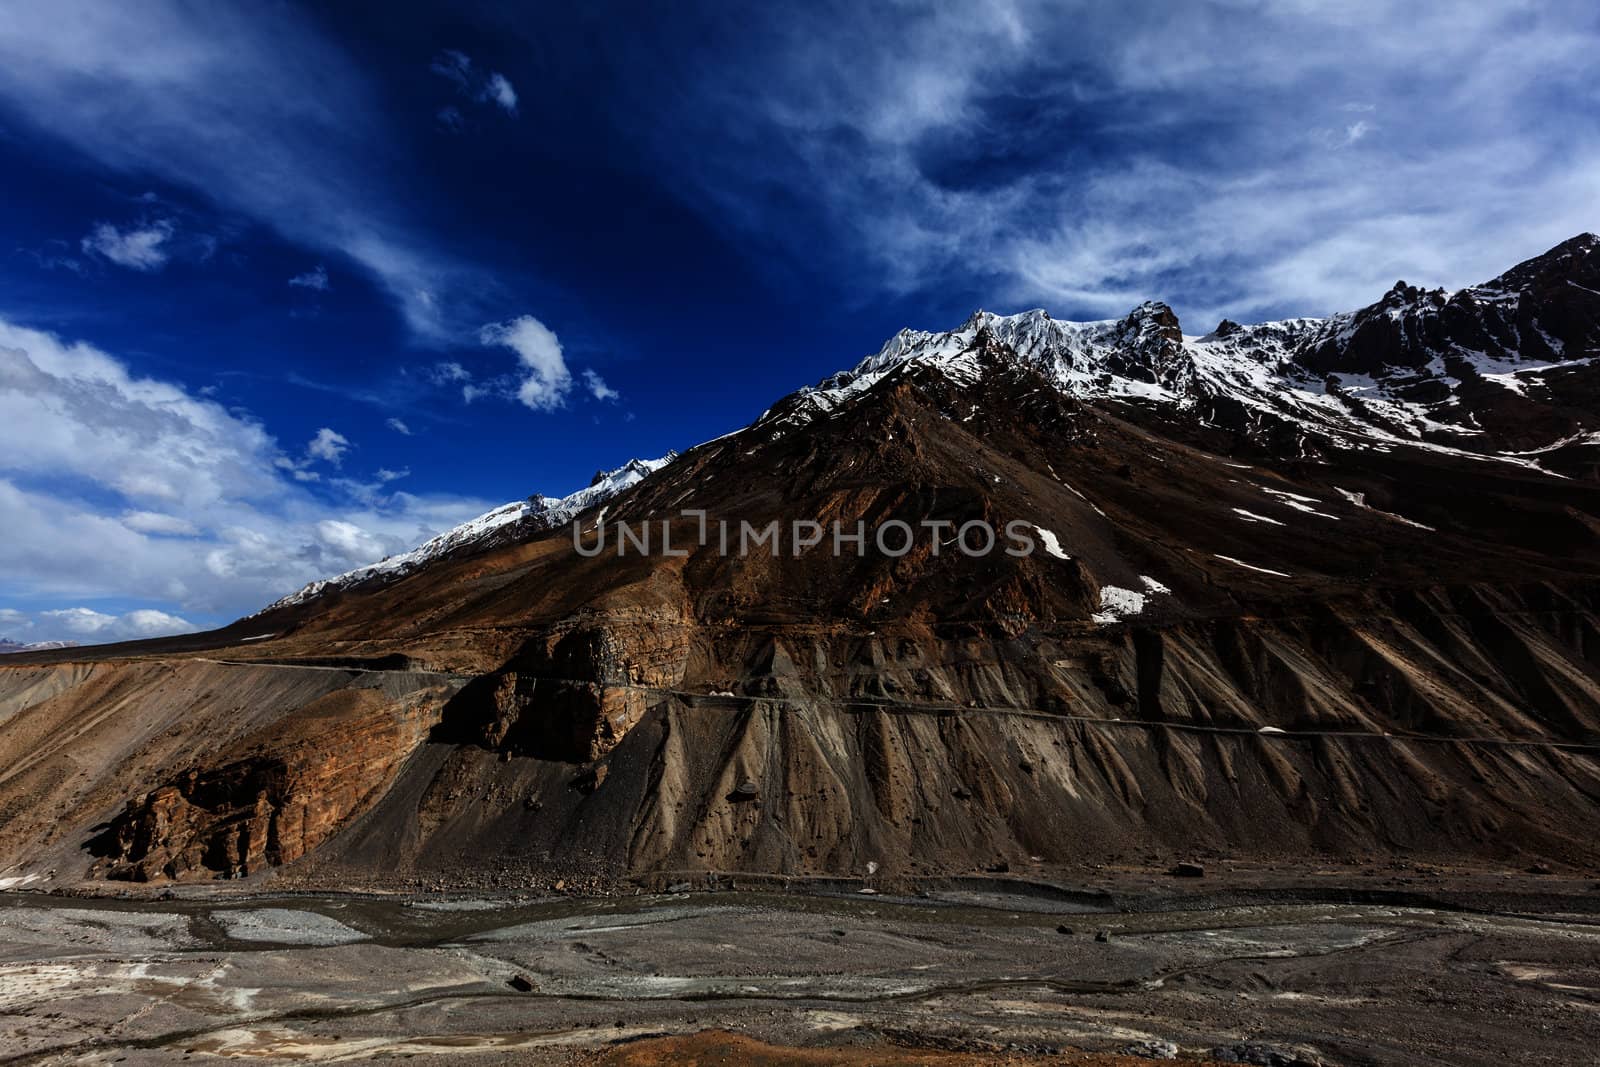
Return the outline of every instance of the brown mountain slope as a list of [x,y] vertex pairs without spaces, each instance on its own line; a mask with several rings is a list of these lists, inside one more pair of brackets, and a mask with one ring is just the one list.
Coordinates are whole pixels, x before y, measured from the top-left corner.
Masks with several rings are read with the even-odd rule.
[[[579,522],[588,546],[606,529],[608,551],[585,559],[567,528],[474,556],[441,560],[394,584],[335,593],[196,638],[23,658],[0,668],[0,868],[9,877],[209,878],[288,867],[309,880],[464,875],[677,877],[677,872],[920,873],[1110,861],[1164,862],[1199,851],[1265,861],[1317,856],[1354,862],[1402,854],[1477,863],[1596,862],[1591,823],[1600,809],[1600,488],[1502,461],[1410,448],[1336,451],[1321,461],[1243,461],[1206,450],[1213,430],[1163,423],[1136,405],[1070,399],[987,334],[973,349],[976,377],[908,363],[831,416],[793,424],[769,421],[694,450]],[[951,523],[901,556],[791,550],[790,521]],[[1033,555],[963,555],[952,531],[973,519],[1031,530]],[[715,520],[785,525],[781,553],[721,554]],[[656,551],[616,553],[618,525],[650,520]],[[713,529],[706,545],[684,509],[704,509]],[[685,556],[660,552],[661,521]]]

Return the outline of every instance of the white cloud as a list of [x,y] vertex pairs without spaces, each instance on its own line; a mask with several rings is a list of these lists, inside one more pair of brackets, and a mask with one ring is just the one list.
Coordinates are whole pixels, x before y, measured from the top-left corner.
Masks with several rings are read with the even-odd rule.
[[486,87],[487,98],[513,116],[517,114],[518,97],[514,88],[509,80],[498,72],[491,72]]
[[1345,141],[1346,145],[1354,144],[1372,131],[1372,124],[1362,119],[1346,127],[1346,134]]
[[322,542],[346,558],[362,558],[375,560],[383,556],[385,547],[381,541],[354,523],[341,520],[323,520],[316,525],[317,534]]
[[387,420],[386,424],[388,428],[405,436],[411,436],[412,432],[407,423],[397,417],[392,417]]
[[158,535],[190,537],[197,536],[201,531],[190,521],[179,517],[152,511],[134,510],[124,514],[121,520],[124,526],[139,533]]
[[459,382],[469,381],[473,378],[471,374],[460,362],[450,361],[444,361],[434,365],[428,373],[432,380],[437,384],[451,384]]
[[39,627],[43,636],[35,635],[34,640],[48,640],[62,637],[100,642],[146,638],[193,632],[199,628],[180,616],[154,609],[136,609],[118,616],[80,606],[62,609],[47,610],[39,613]]
[[585,383],[595,400],[606,401],[619,399],[620,395],[616,390],[608,386],[601,376],[591,369],[586,369],[583,373]]
[[56,622],[68,632],[77,635],[94,635],[115,625],[118,620],[116,616],[106,614],[84,607],[44,611],[45,618]]
[[193,632],[198,628],[181,617],[153,609],[139,609],[124,614],[120,619],[118,625],[138,637],[150,637]]
[[556,335],[533,316],[525,315],[503,322],[488,324],[481,328],[479,335],[482,344],[504,346],[515,351],[525,373],[518,387],[517,396],[522,403],[535,411],[550,411],[563,405],[572,385],[571,374],[565,362],[562,347]]
[[350,441],[332,428],[322,427],[307,445],[306,452],[309,458],[323,460],[335,466],[341,466],[344,456],[350,447]]
[[100,256],[119,266],[143,272],[155,271],[166,265],[171,255],[167,246],[176,229],[169,220],[158,220],[151,223],[133,226],[121,230],[109,223],[100,223],[80,242],[84,253]]
[[[132,602],[182,619],[221,622],[246,614],[306,583],[407,549],[501,502],[444,494],[422,495],[395,491],[382,479],[332,479],[312,494],[299,480],[298,464],[259,423],[172,383],[133,376],[119,360],[97,349],[0,321],[0,586],[0,605],[38,621],[40,640],[95,621],[75,609],[88,601]],[[138,636],[143,616],[106,632],[113,636]],[[73,613],[48,618],[30,604]],[[343,454],[337,441],[325,437],[329,452]]]
[[288,282],[289,286],[306,288],[324,292],[330,290],[330,282],[328,273],[324,265],[320,264],[308,271],[291,277]]

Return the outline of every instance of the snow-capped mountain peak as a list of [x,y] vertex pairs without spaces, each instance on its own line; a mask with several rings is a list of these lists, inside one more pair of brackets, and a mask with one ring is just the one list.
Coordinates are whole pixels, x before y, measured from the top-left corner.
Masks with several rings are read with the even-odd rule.
[[507,503],[439,535],[408,552],[326,579],[315,581],[266,607],[263,612],[300,604],[326,593],[379,579],[389,580],[405,576],[430,562],[468,550],[481,551],[531,533],[559,526],[627,489],[676,460],[676,451],[654,460],[634,459],[614,470],[599,472],[589,486],[557,499],[536,494],[524,500]]
[[[1082,322],[1058,319],[1041,307],[1003,316],[980,308],[951,331],[901,330],[856,365],[785,397],[744,430],[776,439],[811,421],[836,414],[887,376],[924,365],[960,386],[977,387],[995,352],[1036,371],[1062,391],[1084,401],[1157,408],[1206,429],[1233,435],[1245,446],[1300,459],[1335,449],[1412,447],[1550,472],[1594,469],[1600,426],[1586,409],[1563,402],[1564,391],[1593,395],[1600,381],[1600,236],[1582,234],[1484,284],[1450,292],[1398,283],[1367,308],[1323,318],[1294,318],[1244,325],[1224,319],[1211,333],[1186,337],[1171,306],[1147,300],[1120,318]],[[328,590],[402,576],[442,556],[486,549],[560,524],[626,490],[677,458],[672,454],[657,460],[635,460],[597,476],[591,486],[556,500],[538,496],[501,506],[406,553],[309,586],[271,606],[299,604]]]
[[[897,369],[931,364],[960,384],[981,373],[975,354],[980,335],[988,337],[1075,398],[1174,407],[1208,425],[1302,453],[1323,448],[1418,446],[1532,467],[1528,454],[1556,442],[1589,440],[1591,416],[1564,406],[1554,379],[1581,371],[1600,351],[1600,238],[1584,233],[1482,285],[1451,292],[1399,282],[1368,308],[1323,318],[1292,318],[1247,326],[1224,319],[1212,333],[1187,338],[1169,305],[1147,300],[1120,319],[1079,322],[1057,319],[1041,308],[1004,316],[980,309],[952,331],[902,330],[854,367],[784,399],[757,422],[777,434],[838,409]],[[1537,414],[1516,397],[1539,402]]]

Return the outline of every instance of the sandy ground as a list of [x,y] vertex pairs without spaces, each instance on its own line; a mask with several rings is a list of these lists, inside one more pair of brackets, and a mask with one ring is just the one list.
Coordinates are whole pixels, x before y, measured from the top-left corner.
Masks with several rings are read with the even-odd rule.
[[1168,1048],[1187,1061],[1334,1064],[1570,1064],[1591,1062],[1600,1034],[1600,909],[1590,886],[1567,893],[1481,893],[1406,904],[1307,902],[1305,893],[1122,897],[1108,904],[973,889],[933,891],[921,897],[722,892],[593,899],[193,896],[134,901],[0,893],[0,1063],[296,1062],[412,1058],[435,1064],[578,1063],[968,1064],[1037,1062],[1115,1064]]

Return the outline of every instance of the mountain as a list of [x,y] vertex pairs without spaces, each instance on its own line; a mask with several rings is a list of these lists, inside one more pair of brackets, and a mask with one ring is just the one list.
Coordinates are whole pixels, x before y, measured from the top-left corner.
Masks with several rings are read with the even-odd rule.
[[[852,369],[782,399],[744,430],[599,480],[584,498],[503,508],[400,559],[303,592],[214,634],[11,659],[0,673],[0,865],[78,879],[155,880],[271,875],[293,883],[659,881],[724,874],[835,877],[874,868],[892,880],[1000,869],[1069,880],[1094,863],[1148,868],[1207,854],[1245,863],[1346,864],[1421,860],[1478,867],[1594,866],[1600,850],[1586,828],[1600,811],[1600,478],[1596,478],[1597,241],[1588,235],[1460,294],[1399,288],[1354,314],[1185,333],[1170,308],[1155,302],[1097,324],[981,313],[943,334],[904,331]],[[903,527],[907,544],[812,540],[813,523],[870,538]],[[1030,552],[969,551],[986,528]]]
[[574,517],[630,487],[676,458],[675,452],[656,460],[632,460],[615,470],[597,472],[589,486],[559,499],[539,495],[505,504],[433,538],[411,551],[327,579],[317,580],[266,607],[260,614],[310,601],[325,594],[405,577],[430,563],[464,552],[480,552],[501,544],[514,543],[570,522]]
[[55,650],[78,647],[76,642],[62,641],[51,641],[32,643],[21,643],[10,639],[0,638],[0,655],[26,652]]
[[[937,333],[905,329],[855,366],[785,398],[749,429],[776,434],[834,412],[895,370],[932,364],[957,381],[975,380],[974,345],[981,333],[999,343],[1070,396],[1146,408],[1221,443],[1226,453],[1278,459],[1323,457],[1329,450],[1407,445],[1594,480],[1600,468],[1600,237],[1585,233],[1487,283],[1451,293],[1397,284],[1378,304],[1327,319],[1301,318],[1243,326],[1225,320],[1204,336],[1185,336],[1170,306],[1147,301],[1122,319],[1087,322],[1057,321],[1041,308],[1005,317],[979,310],[955,330]],[[307,586],[270,607],[298,604],[327,591],[398,577],[447,554],[487,550],[562,525],[678,458],[671,453],[597,474],[591,486],[558,500],[540,496],[504,505],[397,557]]]

